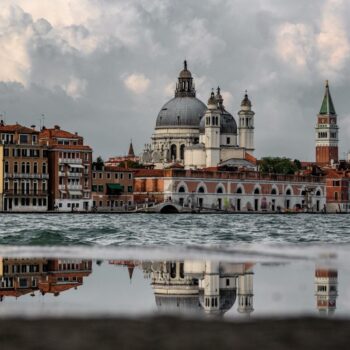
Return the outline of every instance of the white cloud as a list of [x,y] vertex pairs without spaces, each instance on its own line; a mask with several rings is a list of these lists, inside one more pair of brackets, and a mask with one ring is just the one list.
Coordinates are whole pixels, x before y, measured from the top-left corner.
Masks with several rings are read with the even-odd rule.
[[86,80],[81,79],[72,76],[67,83],[62,86],[64,91],[68,94],[67,95],[75,99],[82,97],[86,89],[87,85],[87,84]]
[[133,73],[124,78],[124,84],[127,88],[127,89],[136,94],[141,94],[145,92],[148,88],[151,82],[144,74],[141,74]]
[[348,60],[350,55],[350,47],[349,40],[345,26],[345,22],[346,20],[344,16],[345,4],[344,0],[328,0],[325,4],[322,13],[322,18],[320,32],[317,37],[316,42],[318,50],[320,55],[320,59],[318,63],[320,72],[324,77],[335,76],[340,72],[341,72]]
[[311,58],[312,49],[313,43],[313,33],[311,27],[305,24],[301,23],[283,23],[279,28],[277,34],[277,38],[276,47],[278,55],[287,63],[292,66],[299,69],[302,68],[306,68],[308,62]]

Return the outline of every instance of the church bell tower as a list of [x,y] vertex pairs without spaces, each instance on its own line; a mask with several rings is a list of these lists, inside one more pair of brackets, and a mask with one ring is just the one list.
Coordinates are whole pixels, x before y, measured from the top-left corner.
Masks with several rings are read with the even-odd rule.
[[238,113],[239,119],[239,146],[246,149],[251,155],[254,151],[254,117],[255,113],[251,110],[252,105],[246,90],[244,98],[241,103],[241,109]]
[[320,111],[317,118],[316,133],[316,163],[323,165],[328,165],[338,162],[338,133],[337,116],[332,99],[330,92],[328,80],[327,80],[325,85],[325,89],[324,96]]
[[220,127],[221,123],[220,118],[220,112],[218,108],[218,102],[215,96],[213,90],[208,101],[208,108],[205,114],[205,137],[206,159],[206,167],[216,167],[220,162]]

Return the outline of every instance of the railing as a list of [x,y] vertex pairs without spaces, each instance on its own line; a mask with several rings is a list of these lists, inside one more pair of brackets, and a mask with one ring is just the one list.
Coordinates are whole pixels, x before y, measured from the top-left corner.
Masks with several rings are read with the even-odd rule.
[[67,189],[70,190],[82,190],[82,185],[67,185]]
[[74,172],[67,172],[67,176],[70,177],[75,177],[75,178],[83,176],[82,175],[82,173]]
[[19,173],[5,173],[5,178],[9,178],[28,179],[49,179],[49,174],[37,174]]
[[61,190],[65,190],[66,188],[66,186],[64,185],[58,185],[58,189]]
[[64,172],[59,171],[58,174],[60,177],[66,176],[66,173]]
[[5,196],[22,196],[20,197],[38,196],[42,197],[43,196],[48,196],[48,192],[46,191],[36,190],[38,191],[33,190],[25,191],[19,190],[15,190],[11,189],[9,190],[5,190],[4,193]]
[[264,180],[268,181],[291,182],[309,182],[313,183],[320,182],[325,182],[325,177],[315,176],[290,175],[272,174],[265,174],[258,172],[249,171],[243,172],[228,172],[197,170],[188,170],[168,169],[164,171],[165,177],[176,177],[199,178],[229,179],[250,180]]
[[59,158],[59,163],[74,164],[82,164],[82,159],[78,158]]

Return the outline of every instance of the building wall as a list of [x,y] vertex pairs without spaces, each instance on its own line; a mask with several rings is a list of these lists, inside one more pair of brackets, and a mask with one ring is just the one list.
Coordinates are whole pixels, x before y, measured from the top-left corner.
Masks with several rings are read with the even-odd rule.
[[3,161],[3,154],[4,146],[0,144],[0,211],[4,210],[3,209],[3,196],[4,182],[4,178]]
[[[176,204],[196,208],[201,207],[211,209],[225,209],[235,211],[268,211],[301,210],[308,207],[309,210],[317,212],[322,210],[326,203],[326,192],[325,181],[308,180],[298,176],[280,176],[259,178],[259,173],[251,172],[249,176],[243,174],[217,173],[216,175],[208,172],[199,172],[190,176],[190,172],[180,171],[178,173],[174,172],[162,178],[135,178],[135,199],[148,201],[155,196],[161,201],[170,201]],[[308,194],[308,188],[313,188],[313,194]],[[184,175],[182,176],[172,176],[170,175]],[[163,179],[163,185],[159,180]]]
[[[94,210],[101,211],[123,211],[132,209],[134,206],[134,198],[133,194],[134,190],[134,178],[132,169],[124,169],[113,167],[107,167],[102,170],[98,170],[94,169],[92,176],[93,181],[92,190],[93,204]],[[108,187],[108,184],[119,184],[125,189],[118,194],[114,194]]]

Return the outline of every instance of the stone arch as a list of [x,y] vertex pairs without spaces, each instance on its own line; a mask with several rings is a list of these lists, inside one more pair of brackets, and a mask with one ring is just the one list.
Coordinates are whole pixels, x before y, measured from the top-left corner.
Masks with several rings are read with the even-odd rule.
[[315,193],[316,196],[319,197],[323,196],[323,192],[321,188],[319,187],[317,187]]
[[256,185],[253,191],[254,196],[255,195],[257,195],[261,194],[261,187],[258,185]]
[[182,144],[180,147],[180,159],[183,160],[184,160],[185,154],[185,144]]
[[204,182],[202,182],[198,184],[196,191],[198,193],[207,193],[207,188]]
[[178,209],[173,205],[169,204],[164,205],[161,209],[160,212],[160,213],[165,214],[170,214],[179,213]]
[[237,185],[236,192],[238,194],[245,194],[245,190],[243,185],[240,183]]
[[185,182],[183,182],[183,181],[179,183],[177,187],[177,192],[180,193],[188,193],[188,188]]
[[216,193],[219,194],[223,194],[225,193],[225,189],[223,184],[221,183],[219,183],[216,187]]
[[177,157],[177,146],[174,144],[172,144],[170,148],[170,158],[172,162],[173,160],[176,161]]
[[291,186],[289,185],[288,185],[285,191],[285,195],[289,196],[293,196],[294,194],[294,192]]
[[271,195],[278,195],[279,193],[278,187],[274,184],[275,185],[272,185],[271,191]]

